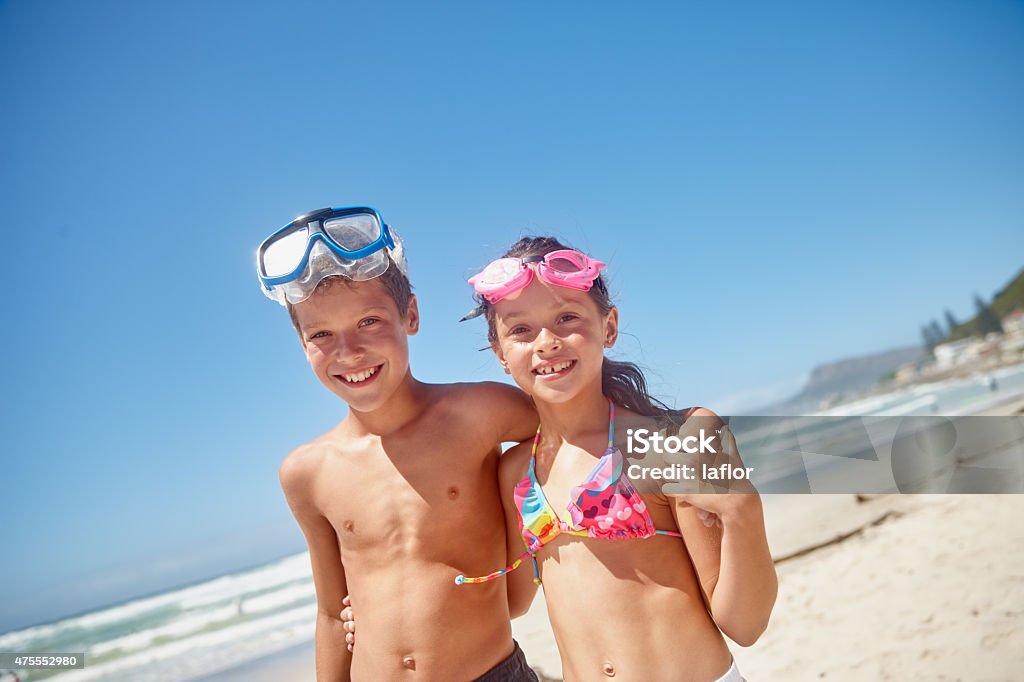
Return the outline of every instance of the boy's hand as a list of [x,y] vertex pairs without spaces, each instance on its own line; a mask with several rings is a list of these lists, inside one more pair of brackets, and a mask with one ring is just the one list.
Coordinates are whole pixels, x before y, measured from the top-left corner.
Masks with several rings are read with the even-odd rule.
[[350,596],[347,595],[342,602],[345,607],[340,613],[340,617],[343,622],[343,626],[346,631],[345,637],[348,651],[351,652],[354,650],[355,642],[355,628],[354,615],[350,600]]

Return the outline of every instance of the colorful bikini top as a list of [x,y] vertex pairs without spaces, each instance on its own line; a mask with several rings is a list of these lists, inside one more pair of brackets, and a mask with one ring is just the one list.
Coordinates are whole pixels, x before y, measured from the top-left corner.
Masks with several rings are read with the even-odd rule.
[[517,568],[528,555],[534,560],[534,583],[540,584],[539,571],[535,554],[546,544],[562,533],[578,536],[609,540],[633,538],[644,539],[659,535],[682,537],[678,531],[657,530],[641,496],[627,476],[623,476],[623,457],[619,449],[613,446],[614,423],[614,404],[609,400],[609,436],[607,449],[583,483],[573,488],[566,508],[572,523],[561,520],[547,499],[536,477],[535,466],[536,453],[541,434],[540,424],[534,440],[527,474],[516,486],[514,495],[520,531],[528,550],[505,568],[482,577],[472,578],[460,575],[455,578],[456,584],[487,582],[497,578]]

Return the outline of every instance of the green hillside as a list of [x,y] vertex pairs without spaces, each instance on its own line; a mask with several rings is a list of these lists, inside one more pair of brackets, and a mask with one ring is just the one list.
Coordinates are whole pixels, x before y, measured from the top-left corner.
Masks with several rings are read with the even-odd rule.
[[[1022,269],[1013,280],[1008,283],[1002,290],[996,293],[989,306],[997,318],[1002,318],[1017,308],[1024,308],[1024,269]],[[943,341],[954,341],[971,336],[981,335],[979,321],[980,315],[976,314],[973,318],[959,324]]]
[[1004,317],[1016,308],[1024,308],[1024,270],[1022,270],[1005,288],[996,294],[991,304],[992,311],[1000,318]]

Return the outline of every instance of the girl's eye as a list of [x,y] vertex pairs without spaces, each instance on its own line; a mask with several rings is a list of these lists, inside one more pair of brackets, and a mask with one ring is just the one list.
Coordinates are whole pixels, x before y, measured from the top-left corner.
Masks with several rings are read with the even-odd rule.
[[510,335],[518,335],[526,332],[529,330],[524,326],[520,325],[512,328],[509,332]]
[[559,317],[559,322],[568,322],[576,319],[579,317],[573,313],[565,313]]

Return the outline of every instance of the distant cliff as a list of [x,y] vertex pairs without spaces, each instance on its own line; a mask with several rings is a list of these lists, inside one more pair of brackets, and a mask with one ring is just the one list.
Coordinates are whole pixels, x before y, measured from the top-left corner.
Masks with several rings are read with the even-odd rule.
[[823,401],[849,397],[877,386],[880,378],[906,363],[920,359],[924,351],[921,347],[909,346],[857,357],[848,358],[816,366],[807,383],[799,393],[788,400],[757,410],[760,414],[791,414],[817,410]]

